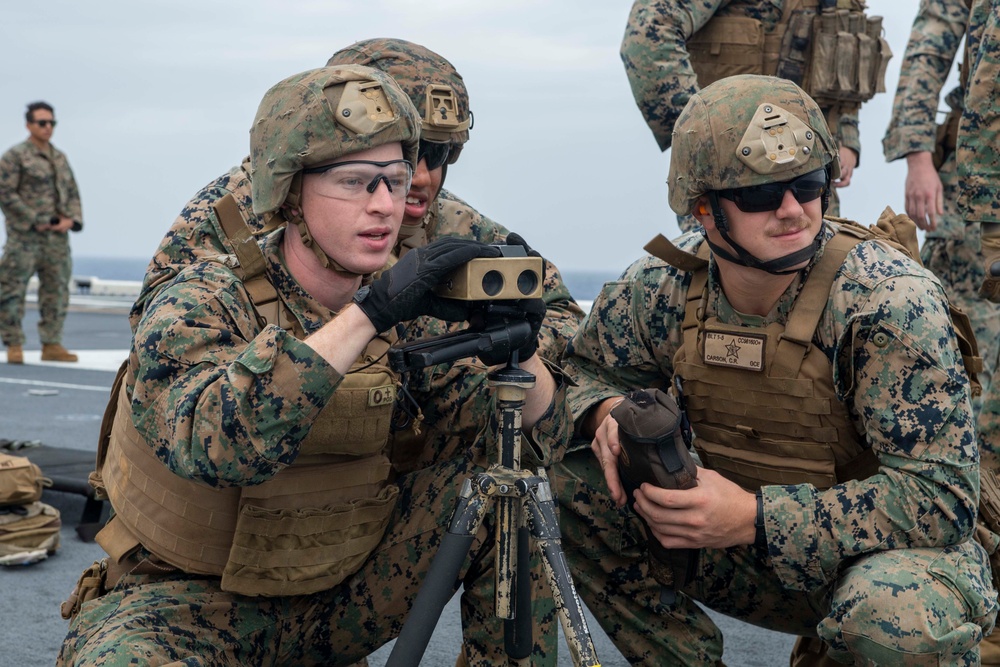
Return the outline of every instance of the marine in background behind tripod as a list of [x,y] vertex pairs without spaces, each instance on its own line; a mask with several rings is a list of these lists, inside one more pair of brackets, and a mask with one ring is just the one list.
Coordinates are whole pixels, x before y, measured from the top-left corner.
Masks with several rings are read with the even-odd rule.
[[[694,3],[677,0],[636,0],[631,8],[620,52],[635,100],[662,152],[670,148],[672,128],[689,98],[701,88],[723,77],[738,74],[762,74],[784,77],[809,90],[837,90],[820,104],[838,141],[841,173],[833,182],[834,188],[847,188],[860,161],[861,148],[857,112],[861,101],[882,90],[885,65],[891,55],[887,44],[879,40],[881,18],[877,27],[866,22],[861,13],[864,3],[857,0],[772,0],[764,3],[753,0],[706,0]],[[836,24],[822,37],[815,28],[814,19],[824,6],[836,9],[847,7],[855,19],[840,27]],[[868,52],[866,62],[872,77],[863,79],[855,75],[849,82],[834,70],[834,63],[856,62],[865,48]],[[697,221],[690,215],[678,216],[678,222],[683,232],[695,230]],[[836,190],[831,191],[830,215],[838,215],[839,208]],[[819,48],[832,43],[832,50]]]
[[618,426],[609,411],[630,391],[648,387],[675,391],[689,418],[701,463],[695,488],[674,491],[643,483],[632,506],[664,547],[699,549],[695,573],[667,612],[667,651],[644,659],[669,664],[715,664],[723,654],[720,632],[694,601],[762,627],[826,640],[835,661],[865,664],[978,664],[980,639],[993,629],[997,608],[986,551],[972,539],[980,497],[979,457],[967,375],[942,288],[934,276],[868,229],[822,219],[830,183],[839,173],[835,142],[816,103],[793,83],[781,79],[743,75],[720,80],[691,97],[674,128],[669,187],[671,207],[679,214],[694,213],[705,232],[683,235],[673,248],[635,262],[618,281],[606,284],[567,352],[567,369],[577,384],[569,395],[579,431],[593,439],[590,459],[569,453],[562,464],[574,493],[559,492],[564,546],[586,603],[628,610],[637,598],[627,587],[644,563],[621,555],[618,544],[629,541],[614,530],[626,522],[614,509],[626,501],[617,470]]
[[[470,238],[486,243],[505,242],[510,232],[443,187],[449,169],[453,169],[470,136],[472,117],[466,83],[450,61],[425,47],[400,39],[380,38],[360,41],[334,53],[327,65],[353,63],[375,67],[389,74],[411,99],[421,116],[421,150],[408,197],[395,255],[399,257],[442,237]],[[463,645],[461,660],[470,665],[487,667],[504,661],[502,626],[493,613],[493,591],[490,578],[481,577],[465,586],[462,599]],[[576,331],[583,314],[566,287],[557,268],[546,259],[543,298],[546,308],[539,338],[539,355],[550,363],[558,363],[568,340]],[[470,437],[456,430],[444,437],[429,440],[415,438],[405,445],[400,437],[392,460],[395,467],[408,470],[436,457],[463,454]],[[541,623],[534,637],[535,645],[531,664],[543,665],[555,659],[556,628],[548,587],[536,568],[533,572],[533,617]],[[426,338],[457,330],[460,325],[424,316],[408,324],[411,338]],[[441,366],[425,377],[443,385],[479,361],[468,359]]]
[[[106,490],[116,514],[96,538],[110,556],[86,572],[63,612],[74,616],[59,664],[90,665],[193,660],[213,664],[344,665],[354,663],[397,635],[424,576],[458,494],[454,481],[478,469],[473,460],[488,438],[477,436],[493,413],[483,368],[469,368],[449,385],[424,392],[419,377],[402,397],[399,376],[384,359],[400,323],[425,315],[456,321],[468,319],[472,305],[436,296],[432,289],[452,270],[474,258],[499,256],[498,248],[466,239],[443,239],[416,250],[388,269],[418,151],[419,118],[408,98],[388,76],[372,68],[348,65],[310,70],[281,81],[265,94],[250,132],[249,182],[203,191],[184,211],[212,211],[216,231],[234,239],[235,254],[208,256],[161,283],[142,306],[111,432],[100,448],[98,485]],[[399,402],[431,415],[443,415],[472,434],[474,456],[432,460],[419,470],[395,477],[389,462]],[[527,393],[523,428],[549,434],[568,433],[563,393],[535,353],[540,316],[519,355],[540,381]]]
[[50,143],[56,123],[53,108],[45,102],[35,102],[28,105],[25,117],[29,138],[0,156],[0,208],[5,216],[6,240],[0,265],[0,335],[7,350],[7,363],[23,364],[24,332],[22,326],[28,282],[34,274],[38,274],[39,335],[42,345],[41,359],[45,361],[75,362],[79,359],[60,344],[68,302],[72,265],[68,232],[82,230],[82,212],[78,187],[65,155]]

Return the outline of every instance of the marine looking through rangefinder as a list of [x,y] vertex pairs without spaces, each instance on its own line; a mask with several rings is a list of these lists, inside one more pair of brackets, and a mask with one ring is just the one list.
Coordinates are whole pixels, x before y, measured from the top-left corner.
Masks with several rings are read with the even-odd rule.
[[497,244],[502,257],[473,259],[449,274],[434,290],[437,295],[448,298],[469,301],[513,300],[531,298],[541,298],[542,292],[543,258],[534,256],[528,256],[523,246],[515,245]]

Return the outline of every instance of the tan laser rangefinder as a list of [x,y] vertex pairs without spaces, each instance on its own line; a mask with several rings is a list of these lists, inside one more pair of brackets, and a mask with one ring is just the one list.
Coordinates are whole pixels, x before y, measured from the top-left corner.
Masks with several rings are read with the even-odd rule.
[[512,300],[542,297],[543,261],[542,257],[528,256],[523,247],[518,245],[497,244],[503,256],[496,258],[480,258],[471,260],[454,271],[434,289],[435,293],[443,297],[469,301]]

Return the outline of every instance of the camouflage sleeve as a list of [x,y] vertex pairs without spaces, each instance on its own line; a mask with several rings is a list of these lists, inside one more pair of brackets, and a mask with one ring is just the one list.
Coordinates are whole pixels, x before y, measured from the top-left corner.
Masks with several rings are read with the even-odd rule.
[[663,152],[670,147],[672,129],[680,113],[690,98],[698,89],[697,80],[689,60],[685,42],[704,25],[727,0],[636,0],[631,9],[620,50],[620,54],[637,105]]
[[273,325],[259,330],[250,309],[248,297],[233,274],[219,265],[199,264],[181,274],[151,302],[136,331],[130,365],[137,379],[132,398],[134,424],[158,457],[176,474],[215,486],[243,486],[261,484],[295,459],[299,444],[341,380],[341,376],[310,347]]
[[576,385],[569,388],[569,402],[578,432],[586,414],[593,405],[607,398],[622,395],[633,389],[651,387],[666,388],[673,373],[672,360],[680,341],[680,325],[683,319],[683,295],[688,281],[686,275],[654,258],[646,257],[633,264],[620,279],[605,284],[580,328],[568,347],[565,362],[567,372]]
[[73,220],[83,223],[82,203],[77,182],[67,159],[63,155],[61,162],[62,166],[59,177],[66,194],[65,209],[65,214]]
[[[969,22],[968,40],[971,54],[971,68],[965,106],[960,124],[957,152],[957,160],[960,181],[963,185],[960,200],[966,222],[1000,223],[1000,124],[1000,88],[996,85],[1000,77],[1000,3],[992,3],[986,0],[975,0]],[[997,232],[984,227],[983,238],[996,239]],[[1000,241],[994,241],[994,247],[1000,246]]]
[[849,113],[843,114],[839,117],[836,133],[837,140],[839,145],[852,149],[857,154],[858,158],[856,166],[860,166],[861,162],[861,147],[858,112],[856,110]]
[[3,212],[6,220],[6,224],[9,230],[25,232],[31,229],[36,217],[36,213],[23,199],[19,193],[21,162],[19,154],[14,148],[0,156],[0,208]]
[[921,0],[901,65],[900,77],[894,100],[891,119],[883,140],[883,151],[887,161],[893,161],[915,152],[934,151],[936,140],[936,116],[943,87],[950,71],[968,22],[968,10],[964,0]]
[[[231,252],[222,239],[223,234],[213,207],[221,199],[232,192],[244,210],[253,210],[249,198],[249,182],[242,179],[240,168],[235,166],[229,173],[214,180],[199,191],[184,207],[164,236],[147,267],[139,294],[130,313],[130,323],[134,331],[148,304],[165,285],[184,269],[212,255],[226,254]],[[238,183],[238,187],[233,187],[234,182]]]
[[[828,310],[837,314],[840,337],[836,342],[834,383],[839,396],[846,402],[880,463],[878,473],[866,479],[846,482],[822,491],[811,485],[769,486],[763,490],[770,557],[785,586],[795,590],[810,591],[833,580],[845,559],[878,550],[952,545],[967,539],[974,531],[979,495],[979,458],[968,384],[947,309],[945,296],[937,281],[916,269],[907,274],[879,278],[870,272],[843,273],[832,293]],[[902,265],[901,259],[867,242],[853,252],[870,266]]]

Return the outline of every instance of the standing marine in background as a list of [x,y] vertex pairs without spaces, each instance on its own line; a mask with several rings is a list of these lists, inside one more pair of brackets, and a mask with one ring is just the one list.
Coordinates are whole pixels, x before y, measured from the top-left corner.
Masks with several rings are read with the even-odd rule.
[[[806,90],[820,105],[838,140],[842,175],[832,184],[837,188],[847,187],[860,160],[861,150],[857,111],[862,103],[884,89],[884,74],[891,52],[882,36],[881,17],[866,17],[863,0],[708,0],[700,3],[677,0],[636,0],[632,6],[620,52],[636,103],[662,151],[670,149],[672,128],[689,98],[701,88],[721,78],[737,74],[762,74],[787,78]],[[692,216],[678,216],[681,231],[691,231],[698,225]],[[832,191],[829,215],[839,215],[838,198]]]
[[[988,393],[1000,350],[1000,306],[981,298],[978,293],[984,277],[979,224],[966,224],[958,208],[959,186],[955,148],[969,63],[962,62],[960,84],[945,97],[951,110],[940,125],[935,122],[940,96],[967,27],[971,0],[922,0],[913,27],[903,60],[890,123],[883,141],[883,148],[887,161],[906,158],[907,170],[905,199],[907,213],[926,233],[920,256],[924,265],[942,280],[952,304],[966,312],[971,320],[983,362],[983,370],[979,377],[984,395]],[[997,448],[988,442],[984,463],[992,458],[996,467]],[[979,415],[983,397],[974,396],[973,405]]]
[[29,136],[27,140],[9,149],[0,159],[0,208],[5,216],[6,240],[0,265],[0,335],[7,350],[7,363],[22,364],[25,338],[22,326],[28,282],[34,274],[38,275],[39,338],[42,344],[41,360],[46,361],[77,362],[78,357],[65,349],[61,343],[69,296],[72,263],[68,232],[82,230],[82,211],[78,187],[65,155],[50,143],[56,123],[53,107],[44,102],[35,102],[28,105],[25,117]]
[[[980,229],[983,283],[978,294],[992,304],[1000,304],[1000,30],[1000,3],[984,0],[973,0],[969,16],[965,56],[969,70],[963,108],[957,138],[958,179],[960,184],[959,208],[966,224]],[[1000,365],[994,367],[989,390],[984,393],[979,421],[980,437],[986,449],[1000,452]],[[1000,554],[995,555],[994,570],[1000,569]],[[991,334],[994,339],[1000,334],[995,330]]]

